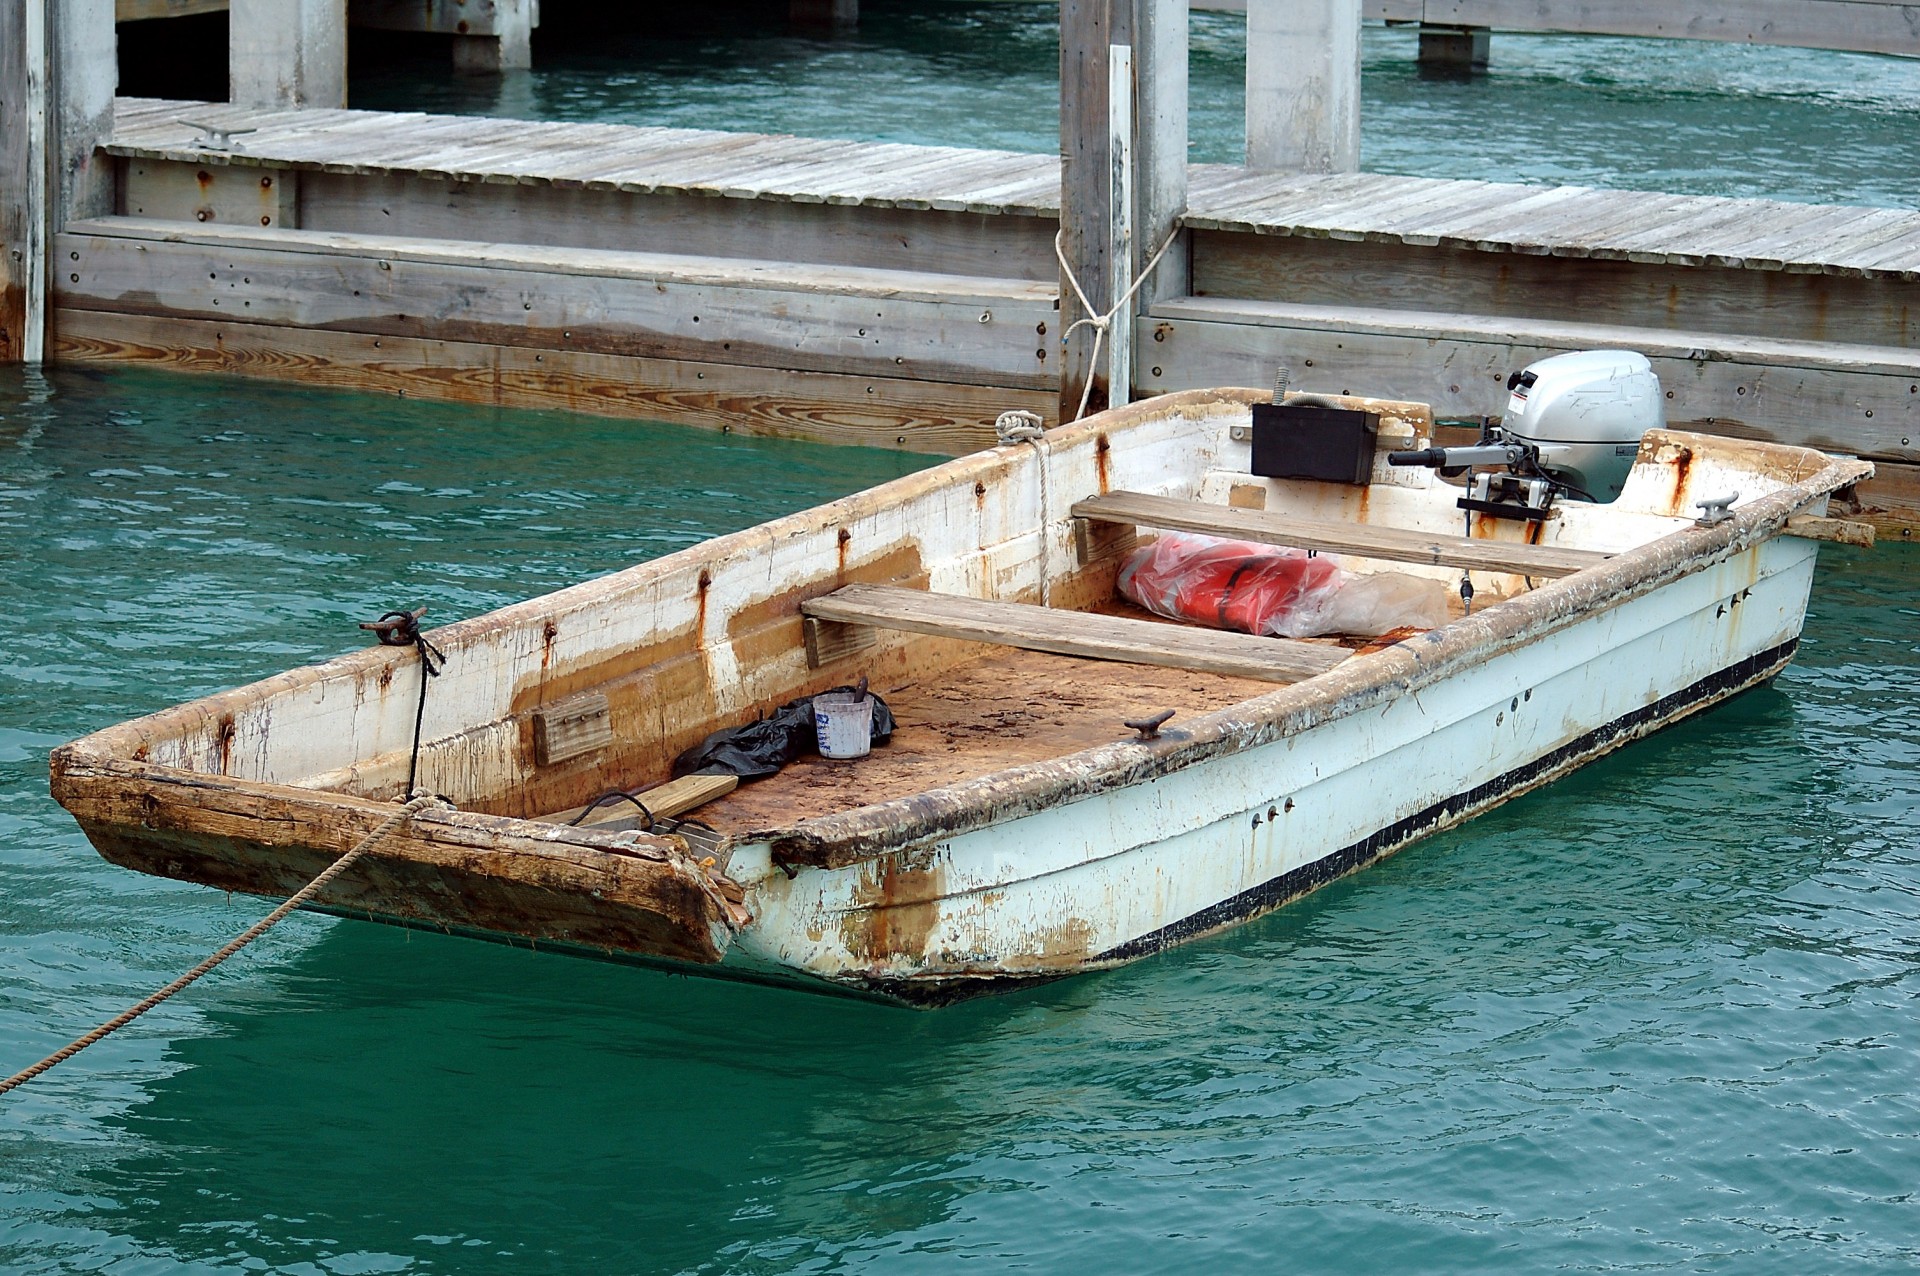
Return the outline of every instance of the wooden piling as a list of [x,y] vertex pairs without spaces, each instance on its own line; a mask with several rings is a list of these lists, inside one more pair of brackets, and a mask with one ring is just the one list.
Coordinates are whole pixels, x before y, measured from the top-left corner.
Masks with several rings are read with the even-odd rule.
[[[1135,277],[1133,149],[1133,62],[1131,45],[1115,44],[1109,48],[1108,121],[1108,152],[1110,161],[1109,202],[1110,245],[1108,295],[1111,303],[1131,295]],[[1131,402],[1132,326],[1130,312],[1113,318],[1107,331],[1108,346],[1107,359],[1110,404],[1115,406]]]
[[229,15],[229,68],[231,101],[237,105],[268,107],[344,107],[347,99],[346,54],[347,0],[232,0]]
[[[1148,257],[1165,244],[1184,218],[1188,203],[1189,91],[1188,0],[1139,0],[1133,43],[1135,117],[1134,176],[1136,210],[1134,232],[1136,269],[1144,269]],[[1171,247],[1138,293],[1136,312],[1142,312],[1157,301],[1190,293],[1187,245],[1182,231],[1181,240]]]
[[1359,166],[1360,120],[1360,0],[1249,0],[1246,48],[1247,167],[1325,173],[1356,171]]
[[43,0],[0,0],[0,119],[19,123],[0,130],[0,363],[40,362],[44,342],[46,201],[45,162],[46,114],[44,101],[46,52]]

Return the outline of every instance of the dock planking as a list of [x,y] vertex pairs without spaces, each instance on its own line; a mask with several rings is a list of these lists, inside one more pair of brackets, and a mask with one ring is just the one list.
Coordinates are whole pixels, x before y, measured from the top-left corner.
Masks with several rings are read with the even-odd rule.
[[[997,410],[1037,403],[1058,374],[1058,159],[1047,155],[681,129],[119,99],[107,151],[121,161],[123,208],[158,206],[180,220],[170,230],[99,216],[69,227],[54,302],[67,357],[136,358],[313,378],[488,401],[557,403],[715,425],[737,410],[739,428],[939,450],[983,439]],[[1195,164],[1188,167],[1189,295],[1161,296],[1137,323],[1138,386],[1152,392],[1204,384],[1263,383],[1286,361],[1306,388],[1413,393],[1447,416],[1500,411],[1504,374],[1527,359],[1584,343],[1646,347],[1670,390],[1669,419],[1916,464],[1920,378],[1908,316],[1920,302],[1920,212],[1352,173],[1309,176]],[[286,188],[261,228],[256,197],[232,202],[232,171],[275,171]],[[785,384],[808,389],[795,410],[747,410],[742,396]],[[387,357],[399,342],[431,347],[453,364],[437,369]],[[254,130],[218,152],[187,121]],[[322,301],[327,270],[355,281]],[[615,367],[642,378],[635,388],[610,385]]]

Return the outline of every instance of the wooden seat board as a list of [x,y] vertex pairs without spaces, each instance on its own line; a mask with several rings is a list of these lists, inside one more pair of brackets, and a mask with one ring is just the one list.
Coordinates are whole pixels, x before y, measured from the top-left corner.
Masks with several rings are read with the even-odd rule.
[[850,585],[800,606],[807,616],[843,624],[871,626],[1088,658],[1216,673],[1282,683],[1300,682],[1336,665],[1349,654],[1337,647],[1231,632],[878,585]]
[[1274,512],[1228,507],[1130,492],[1118,492],[1077,502],[1071,509],[1075,517],[1179,531],[1377,559],[1545,577],[1565,576],[1604,561],[1609,555],[1597,551],[1479,539],[1367,525],[1309,520]]

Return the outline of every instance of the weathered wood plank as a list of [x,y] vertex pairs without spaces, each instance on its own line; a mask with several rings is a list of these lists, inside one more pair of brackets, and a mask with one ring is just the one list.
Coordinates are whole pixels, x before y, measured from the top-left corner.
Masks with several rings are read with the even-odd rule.
[[1870,523],[1807,515],[1797,515],[1787,520],[1785,535],[1870,548],[1875,544],[1875,527]]
[[[738,776],[697,774],[682,777],[639,792],[634,795],[656,821],[671,819],[726,795],[738,787]],[[596,806],[585,805],[537,817],[537,821],[584,828],[596,828],[608,825],[632,823],[636,826],[645,819],[631,802],[620,800]]]
[[439,182],[419,178],[302,173],[302,226],[331,231],[616,250],[672,248],[678,253],[922,271],[1056,282],[1059,276],[1052,249],[1053,225],[1035,218],[823,204],[781,203],[758,199],[629,194],[579,185],[568,187]]
[[1674,7],[1648,4],[1641,0],[1424,0],[1423,21],[1433,24],[1490,27],[1499,29],[1691,39],[1911,55],[1916,39],[1906,8],[1895,0],[1722,0],[1711,6]]
[[1910,544],[1920,539],[1920,466],[1881,461],[1875,463],[1876,472],[1873,477],[1837,494],[1829,509],[1830,514],[1840,514],[1869,523],[1882,535]]
[[190,16],[228,11],[230,0],[115,0],[115,22],[120,23]]
[[1609,554],[1563,547],[1502,542],[1368,525],[1316,521],[1260,510],[1214,505],[1129,492],[1117,492],[1077,502],[1071,512],[1077,517],[1391,561],[1550,577],[1569,575],[1604,561]]
[[540,408],[674,422],[749,434],[881,447],[953,455],[993,444],[995,415],[1012,408],[1051,414],[1058,404],[1050,392],[537,349],[198,320],[57,309],[50,351],[61,360],[131,362],[407,396],[510,407]]
[[[41,15],[22,0],[0,0],[0,119],[11,122],[0,138],[0,366],[40,358],[44,329],[47,220],[46,185],[34,175],[43,171],[46,124],[44,85],[30,89],[27,24]],[[44,61],[45,37],[37,32],[33,43],[36,56]]]
[[1278,361],[1314,368],[1310,389],[1364,389],[1376,395],[1431,403],[1437,415],[1467,417],[1504,412],[1507,374],[1552,353],[1603,347],[1638,349],[1651,358],[1668,394],[1667,420],[1694,423],[1701,429],[1881,458],[1920,461],[1920,393],[1920,352],[1896,347],[1800,342],[1503,316],[1453,315],[1197,299],[1163,304],[1142,321],[1143,388],[1150,392],[1269,381]]
[[399,238],[228,228],[218,236],[160,222],[102,218],[58,238],[66,270],[57,303],[72,308],[217,319],[235,315],[248,322],[617,354],[1005,386],[1044,390],[1055,382],[1035,330],[1053,319],[1052,290],[1041,284],[896,272],[810,269],[658,255],[433,243]]
[[[415,816],[368,853],[366,870],[349,870],[319,897],[319,908],[702,962],[719,960],[714,923],[745,921],[722,894],[733,884],[695,868],[668,840],[639,836],[623,847],[608,832],[550,827],[465,812],[431,811]],[[289,896],[392,812],[391,805],[279,786],[197,775],[139,763],[77,756],[69,749],[55,755],[53,788],[107,859],[141,871],[253,894]]]
[[613,743],[614,736],[609,719],[609,701],[604,694],[591,693],[569,698],[535,710],[531,715],[535,760],[538,765],[549,766],[605,749]]
[[866,625],[1086,658],[1213,672],[1277,682],[1300,682],[1336,665],[1348,655],[1338,647],[1090,613],[1061,611],[1027,604],[1000,602],[877,585],[852,585],[801,604],[805,614],[845,624]]
[[1609,324],[1682,332],[1738,333],[1777,339],[1905,347],[1915,341],[1913,315],[1920,312],[1920,285],[1900,281],[1777,271],[1669,268],[1630,261],[1552,258],[1466,249],[1419,249],[1384,243],[1334,243],[1201,231],[1193,236],[1193,279],[1196,292],[1215,297],[1298,304],[1506,316],[1588,323],[1603,315]]

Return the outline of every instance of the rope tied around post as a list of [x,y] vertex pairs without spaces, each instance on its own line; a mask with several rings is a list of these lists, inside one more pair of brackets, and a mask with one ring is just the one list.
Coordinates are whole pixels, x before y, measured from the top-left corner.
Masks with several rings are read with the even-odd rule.
[[432,806],[450,807],[449,803],[435,795],[419,794],[410,799],[306,885],[260,921],[173,982],[35,1064],[0,1082],[0,1095],[10,1091],[78,1053],[151,1010],[206,975],[315,896],[411,817]]
[[446,662],[446,654],[428,640],[419,629],[419,622],[428,609],[424,606],[412,611],[396,610],[387,612],[374,622],[361,622],[359,628],[375,632],[381,645],[401,647],[412,646],[418,650],[422,671],[405,792],[410,798],[415,793],[428,681],[440,674]]
[[1084,326],[1092,328],[1094,333],[1093,343],[1088,356],[1088,369],[1079,404],[1069,424],[1082,418],[1086,412],[1102,345],[1116,317],[1128,307],[1178,238],[1183,228],[1177,222],[1127,291],[1105,313],[1096,313],[1065,255],[1064,242],[1064,227],[1056,232],[1054,247],[1058,263],[1085,316],[1071,323],[1061,335],[1062,346],[1066,347],[1076,330]]

